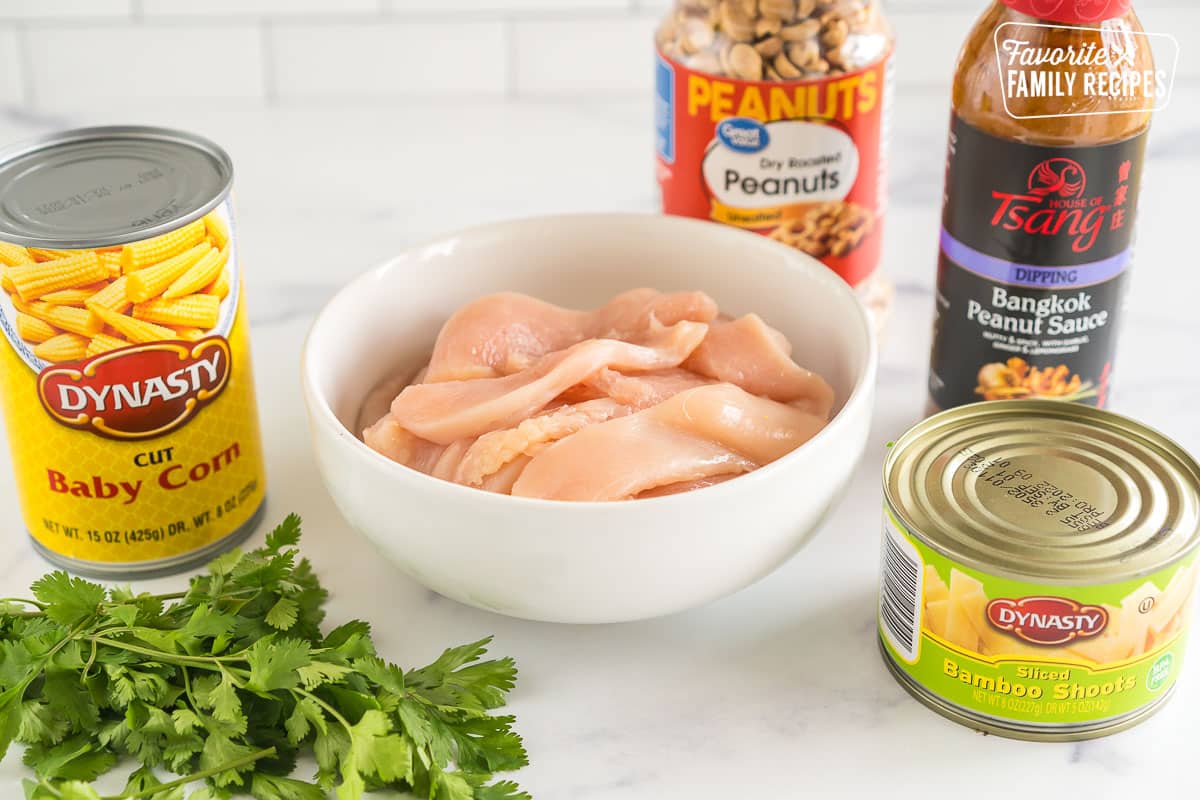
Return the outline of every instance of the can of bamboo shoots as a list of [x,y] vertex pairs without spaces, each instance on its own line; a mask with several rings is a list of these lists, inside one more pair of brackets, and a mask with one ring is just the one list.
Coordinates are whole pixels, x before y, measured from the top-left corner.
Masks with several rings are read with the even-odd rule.
[[208,559],[247,535],[260,518],[264,505],[265,478],[239,263],[230,200],[233,172],[230,157],[212,141],[179,131],[146,127],[104,127],[63,132],[0,150],[0,405],[6,424],[23,520],[37,550],[49,560],[75,572],[109,578],[141,577],[178,571]]
[[963,725],[1008,737],[1042,741],[1075,741],[1111,734],[1140,723],[1165,705],[1180,676],[1200,568],[1200,464],[1169,438],[1133,420],[1087,406],[1056,401],[1018,400],[963,406],[925,420],[895,443],[885,465],[879,637],[886,664],[903,687],[928,707]]

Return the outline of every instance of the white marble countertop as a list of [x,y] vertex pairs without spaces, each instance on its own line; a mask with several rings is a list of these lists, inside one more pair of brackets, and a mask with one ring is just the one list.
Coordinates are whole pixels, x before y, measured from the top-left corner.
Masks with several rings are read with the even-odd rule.
[[[846,501],[813,544],[775,574],[731,598],[667,619],[617,626],[575,627],[528,623],[476,611],[430,593],[375,556],[373,549],[344,523],[323,490],[310,453],[297,379],[301,343],[316,311],[337,286],[408,244],[475,223],[539,213],[591,210],[656,210],[651,121],[646,103],[454,105],[431,103],[388,109],[346,108],[98,113],[66,118],[0,117],[0,143],[68,125],[123,121],[168,124],[204,132],[229,147],[237,164],[239,217],[270,482],[270,519],[294,510],[304,516],[307,550],[331,592],[331,621],[360,617],[373,621],[383,655],[402,664],[423,663],[449,645],[495,633],[495,652],[517,657],[522,673],[512,703],[534,764],[515,777],[540,800],[755,797],[936,797],[1187,796],[1200,730],[1200,657],[1186,666],[1177,697],[1160,715],[1133,731],[1089,743],[1046,745],[986,737],[948,722],[913,701],[890,677],[879,658],[874,638],[879,524],[879,468],[886,443],[919,419],[924,401],[947,101],[933,90],[899,100],[886,266],[899,284],[899,302],[882,358],[878,407],[869,450]],[[1200,124],[1194,86],[1182,88],[1155,126],[1142,211],[1139,260],[1123,342],[1116,407],[1167,432],[1193,451],[1200,451],[1200,373],[1190,359],[1198,339],[1193,187],[1200,181],[1200,158],[1193,147]],[[0,565],[0,594],[15,594],[48,569],[23,539],[8,462],[0,459],[0,519],[7,556]],[[0,768],[0,783],[14,793],[22,768],[12,755]],[[179,586],[180,576],[146,586]]]

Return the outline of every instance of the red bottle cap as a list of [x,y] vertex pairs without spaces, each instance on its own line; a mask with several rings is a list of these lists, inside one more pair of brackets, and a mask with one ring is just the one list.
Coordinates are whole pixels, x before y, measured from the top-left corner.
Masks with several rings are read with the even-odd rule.
[[1041,19],[1068,24],[1092,24],[1105,20],[1124,16],[1130,9],[1133,0],[1002,0],[1006,6],[1021,13]]

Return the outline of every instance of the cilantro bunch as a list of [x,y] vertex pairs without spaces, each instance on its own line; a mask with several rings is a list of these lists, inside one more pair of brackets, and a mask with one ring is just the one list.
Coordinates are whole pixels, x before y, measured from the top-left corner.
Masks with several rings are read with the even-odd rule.
[[[522,768],[528,759],[511,717],[494,715],[516,680],[512,659],[482,661],[489,639],[445,651],[433,664],[407,672],[377,657],[366,622],[354,621],[322,634],[325,593],[307,560],[299,558],[300,520],[291,515],[252,553],[231,552],[219,558],[181,594],[153,595],[110,589],[56,571],[34,583],[30,600],[0,600],[0,759],[14,741],[27,745],[23,760],[38,776],[25,781],[26,800],[103,800],[90,782],[125,761],[138,763],[116,800],[183,800],[189,785],[205,782],[187,800],[222,800],[246,793],[260,800],[323,800],[334,790],[338,800],[358,800],[368,790],[392,786],[434,800],[529,800],[513,782],[491,782],[494,773]],[[291,777],[301,753],[314,757],[319,769],[311,782]]]

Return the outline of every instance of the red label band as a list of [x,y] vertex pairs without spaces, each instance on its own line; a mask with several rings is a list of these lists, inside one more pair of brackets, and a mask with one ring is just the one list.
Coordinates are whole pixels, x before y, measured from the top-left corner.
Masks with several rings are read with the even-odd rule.
[[883,135],[888,99],[888,57],[864,69],[809,81],[745,81],[695,71],[659,52],[657,67],[658,176],[664,213],[716,221],[769,236],[817,258],[854,286],[870,277],[880,261],[885,205],[886,168]]
[[1070,24],[1091,24],[1106,20],[1124,16],[1131,9],[1131,0],[1002,0],[1006,6],[1020,13],[1041,19]]

